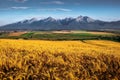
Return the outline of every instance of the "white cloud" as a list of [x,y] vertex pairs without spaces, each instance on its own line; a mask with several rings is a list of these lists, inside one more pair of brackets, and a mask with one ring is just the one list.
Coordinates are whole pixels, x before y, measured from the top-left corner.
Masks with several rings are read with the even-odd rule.
[[15,0],[13,1],[20,2],[25,2],[29,0]]
[[28,9],[30,7],[11,7],[11,9]]
[[61,1],[51,1],[49,2],[39,2],[42,4],[59,4],[60,5],[65,3]]
[[31,7],[20,7],[14,6],[14,7],[2,8],[0,8],[0,10],[7,10],[18,9],[27,9]]
[[47,11],[60,11],[69,12],[73,10],[62,8],[42,8],[38,10]]
[[62,11],[68,12],[73,10],[62,8],[57,8],[57,10]]

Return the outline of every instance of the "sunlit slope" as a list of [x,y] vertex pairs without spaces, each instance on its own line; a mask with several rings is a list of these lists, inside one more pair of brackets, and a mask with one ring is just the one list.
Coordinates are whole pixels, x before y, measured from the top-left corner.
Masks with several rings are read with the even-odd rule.
[[13,40],[1,39],[0,42],[0,79],[6,78],[7,79],[19,79],[28,80],[32,79],[53,80],[91,80],[95,80],[100,79],[105,80],[105,79],[109,80],[113,79],[118,80],[120,79],[119,73],[120,75],[120,43],[116,42],[100,40],[96,40],[76,41],[54,41],[34,40]]

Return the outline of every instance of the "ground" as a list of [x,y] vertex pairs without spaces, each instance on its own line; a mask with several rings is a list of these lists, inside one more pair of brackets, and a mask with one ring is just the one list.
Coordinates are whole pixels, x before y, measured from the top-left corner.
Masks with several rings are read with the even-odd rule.
[[61,80],[107,80],[119,80],[120,78],[119,73],[120,75],[120,43],[106,40],[94,40],[74,41],[58,41],[38,40],[20,40],[4,39],[0,39],[0,79],[15,80],[21,79],[22,80]]

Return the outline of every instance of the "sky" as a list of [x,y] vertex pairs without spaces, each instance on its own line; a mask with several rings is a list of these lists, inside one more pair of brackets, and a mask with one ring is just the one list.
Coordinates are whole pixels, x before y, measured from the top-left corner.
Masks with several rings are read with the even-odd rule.
[[74,17],[80,16],[80,15],[84,16],[88,16],[94,19],[97,19],[105,21],[115,21],[120,20],[120,0],[0,0],[0,25],[3,25],[19,21],[26,19],[35,18],[45,18],[50,16],[56,18]]

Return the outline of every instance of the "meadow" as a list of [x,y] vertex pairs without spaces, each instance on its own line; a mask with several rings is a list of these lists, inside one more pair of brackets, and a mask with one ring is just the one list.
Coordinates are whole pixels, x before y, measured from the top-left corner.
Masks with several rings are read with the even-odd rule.
[[60,41],[64,40],[68,40],[66,41],[73,40],[110,40],[120,42],[120,33],[118,32],[112,32],[96,31],[81,31],[77,30],[79,31],[69,30],[64,30],[62,31],[17,31],[13,32],[15,31],[10,32],[6,32],[0,33],[0,38],[3,39],[18,39],[33,40],[62,40]]
[[18,39],[20,40],[6,39],[0,39],[0,80],[120,80],[120,43],[118,42],[111,41],[105,40],[87,40],[79,41],[81,40],[75,41],[58,41],[38,40],[26,40]]

